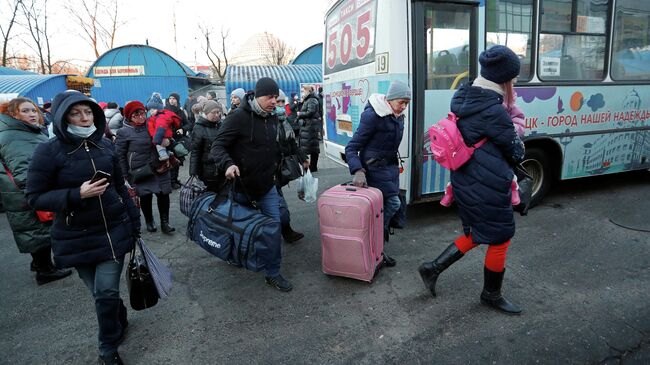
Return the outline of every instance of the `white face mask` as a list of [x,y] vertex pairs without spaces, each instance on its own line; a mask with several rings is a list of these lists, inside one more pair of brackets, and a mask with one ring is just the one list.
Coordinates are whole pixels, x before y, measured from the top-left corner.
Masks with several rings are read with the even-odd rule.
[[95,125],[94,125],[87,127],[76,126],[74,125],[68,124],[68,129],[66,130],[72,134],[82,138],[87,138],[91,135],[96,131],[96,129]]

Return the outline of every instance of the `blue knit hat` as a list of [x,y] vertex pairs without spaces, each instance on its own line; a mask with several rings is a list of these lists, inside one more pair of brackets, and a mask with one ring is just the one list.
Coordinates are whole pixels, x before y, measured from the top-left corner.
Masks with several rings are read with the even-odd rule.
[[480,73],[482,77],[493,82],[500,84],[511,80],[518,76],[520,71],[520,61],[518,56],[511,50],[507,47],[500,45],[496,45],[482,52],[479,57],[479,60],[481,67]]
[[146,105],[147,109],[153,109],[160,110],[164,109],[164,107],[162,99],[160,93],[154,92],[151,96],[147,101]]
[[231,96],[234,96],[238,98],[239,98],[242,102],[245,96],[245,90],[242,88],[236,88],[238,89],[234,89],[231,93]]
[[411,99],[411,91],[408,85],[400,81],[393,81],[390,85],[388,91],[386,95],[386,100],[405,99]]

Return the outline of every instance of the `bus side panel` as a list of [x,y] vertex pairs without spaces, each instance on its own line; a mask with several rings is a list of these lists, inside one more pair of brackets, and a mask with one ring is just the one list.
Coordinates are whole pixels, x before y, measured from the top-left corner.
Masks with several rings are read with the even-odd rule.
[[650,167],[650,122],[650,88],[630,85],[603,85],[596,86],[522,87],[516,89],[518,95],[517,103],[526,116],[526,136],[533,137],[547,136],[556,140],[562,147],[563,158],[560,178],[567,179]]

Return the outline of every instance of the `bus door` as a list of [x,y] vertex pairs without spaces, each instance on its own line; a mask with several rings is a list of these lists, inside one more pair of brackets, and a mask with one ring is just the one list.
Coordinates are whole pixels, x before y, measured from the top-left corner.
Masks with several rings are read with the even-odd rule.
[[454,91],[463,83],[475,77],[477,73],[479,16],[480,1],[449,0],[449,1],[417,2],[413,4],[414,76],[414,85],[412,142],[412,158],[411,175],[411,201],[425,200],[431,194],[443,191],[449,178],[448,171],[436,164],[431,157],[428,138],[425,134],[429,127],[445,116],[449,110],[449,104]]

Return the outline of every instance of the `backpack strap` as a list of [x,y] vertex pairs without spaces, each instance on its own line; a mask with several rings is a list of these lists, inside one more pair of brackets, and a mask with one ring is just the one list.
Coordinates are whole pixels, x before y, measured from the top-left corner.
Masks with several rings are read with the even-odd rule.
[[478,149],[480,147],[485,143],[486,143],[488,139],[486,138],[488,137],[484,138],[478,142],[476,143],[472,146],[469,146],[475,148],[473,149]]

